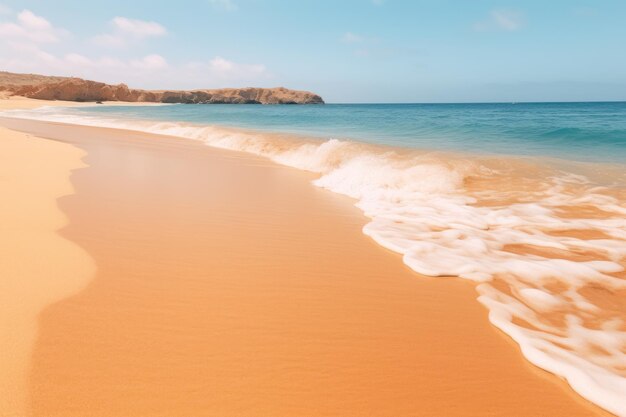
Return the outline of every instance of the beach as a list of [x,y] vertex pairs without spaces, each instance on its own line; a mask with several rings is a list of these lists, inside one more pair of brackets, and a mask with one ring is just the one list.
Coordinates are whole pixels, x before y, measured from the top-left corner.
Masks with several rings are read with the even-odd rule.
[[9,261],[2,263],[2,275],[13,277],[2,304],[11,319],[3,323],[3,332],[16,336],[10,346],[16,354],[1,359],[2,375],[15,375],[2,380],[1,414],[12,416],[217,416],[449,416],[610,415],[574,392],[564,381],[526,362],[518,345],[489,322],[487,309],[476,301],[476,283],[458,278],[433,278],[417,274],[404,264],[401,256],[378,245],[362,231],[368,220],[350,198],[312,185],[318,174],[296,170],[250,154],[207,147],[201,142],[134,131],[38,121],[1,119],[2,193],[8,196],[2,212],[3,229],[3,247]]
[[[10,416],[27,415],[29,370],[38,327],[37,322],[38,316],[45,307],[70,295],[85,287],[95,270],[92,258],[76,244],[60,236],[56,233],[68,223],[67,216],[57,207],[57,199],[74,191],[69,178],[73,170],[86,167],[82,160],[84,152],[70,145],[42,139],[0,127],[0,186],[2,190],[2,202],[0,214],[0,226],[2,233],[0,267],[0,326],[1,330],[0,349],[2,356],[0,367],[0,414]],[[42,103],[35,100],[0,100],[2,108],[40,107]]]

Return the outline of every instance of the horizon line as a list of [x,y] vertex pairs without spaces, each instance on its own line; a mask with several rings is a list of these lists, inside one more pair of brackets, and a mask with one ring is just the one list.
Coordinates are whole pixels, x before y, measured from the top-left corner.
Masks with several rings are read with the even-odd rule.
[[587,103],[626,103],[626,99],[622,100],[582,100],[560,101],[482,101],[454,101],[446,102],[448,101],[436,102],[325,102],[325,104],[343,104],[347,105],[354,104],[370,104],[374,105],[387,104],[418,104],[422,105],[441,104],[513,104],[511,105],[520,104],[564,104]]

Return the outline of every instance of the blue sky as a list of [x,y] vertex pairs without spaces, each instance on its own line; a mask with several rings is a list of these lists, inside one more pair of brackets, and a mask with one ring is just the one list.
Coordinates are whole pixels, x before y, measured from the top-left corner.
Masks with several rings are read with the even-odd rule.
[[516,1],[468,0],[332,0],[226,0],[168,1],[0,0],[0,70],[78,76],[144,88],[205,88],[251,86],[281,86],[318,92],[329,102],[459,102],[514,101],[626,100],[626,0],[536,0]]

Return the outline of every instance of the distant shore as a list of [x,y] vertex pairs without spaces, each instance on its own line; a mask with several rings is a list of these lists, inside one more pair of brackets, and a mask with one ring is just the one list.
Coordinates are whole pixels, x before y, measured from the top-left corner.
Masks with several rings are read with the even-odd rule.
[[200,89],[186,90],[147,90],[130,88],[125,84],[119,84],[115,85],[73,77],[48,76],[35,74],[25,74],[0,71],[0,97],[13,95],[29,98],[45,100],[56,100],[80,102],[98,102],[109,101],[155,103],[216,104],[324,104],[324,100],[319,95],[306,91],[293,90],[282,87],[266,88],[251,87],[241,88]]

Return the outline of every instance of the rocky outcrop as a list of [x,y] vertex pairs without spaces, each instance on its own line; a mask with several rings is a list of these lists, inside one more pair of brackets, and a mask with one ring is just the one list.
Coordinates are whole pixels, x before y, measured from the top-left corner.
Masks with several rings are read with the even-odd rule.
[[214,104],[324,104],[323,98],[311,92],[286,89],[282,87],[272,88],[237,88],[204,90],[178,91],[161,90],[157,91],[133,89],[124,84],[112,85],[94,81],[77,78],[57,77],[51,77],[29,74],[16,74],[5,72],[0,72],[0,90],[15,95],[31,98],[46,100],[59,100],[89,102],[94,101],[160,102],[167,103]]
[[210,104],[220,103],[231,104],[320,104],[324,102],[319,95],[304,91],[291,90],[281,87],[276,88],[252,88],[230,89],[201,90],[185,91],[168,91],[152,92],[159,95],[159,99],[156,101],[167,103],[187,103]]
[[142,94],[137,91],[130,90],[125,84],[115,85],[110,85],[98,82],[74,78],[64,79],[65,80],[46,83],[42,83],[34,85],[22,85],[15,88],[6,88],[15,95],[31,98],[46,100],[59,100],[84,102],[93,101],[156,101],[156,95],[150,100],[140,100]]

